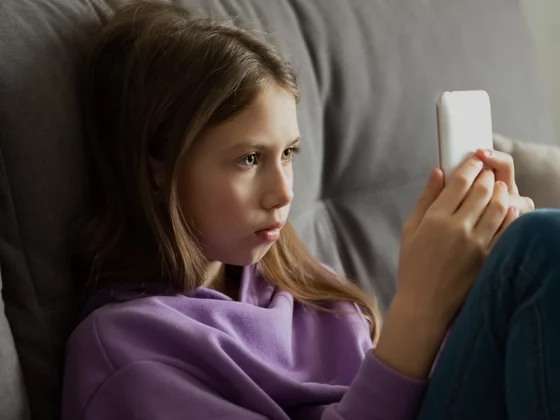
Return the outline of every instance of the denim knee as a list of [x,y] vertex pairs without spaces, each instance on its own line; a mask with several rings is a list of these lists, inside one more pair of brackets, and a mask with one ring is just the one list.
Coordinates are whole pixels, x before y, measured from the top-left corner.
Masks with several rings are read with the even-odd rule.
[[554,209],[539,209],[522,216],[513,222],[503,234],[503,238],[505,242],[512,241],[518,242],[521,240],[527,244],[534,241],[551,240],[560,242],[560,210]]
[[560,209],[539,209],[522,216],[515,221],[505,230],[492,253],[508,259],[510,263],[523,267],[531,272],[553,265],[560,266]]

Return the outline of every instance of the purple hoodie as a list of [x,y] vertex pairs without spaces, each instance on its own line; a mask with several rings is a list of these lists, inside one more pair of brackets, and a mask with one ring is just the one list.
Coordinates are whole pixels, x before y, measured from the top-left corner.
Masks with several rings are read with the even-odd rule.
[[240,290],[240,300],[236,301],[217,291],[201,288],[192,295],[148,295],[106,304],[89,315],[74,331],[68,343],[63,396],[63,420],[120,420],[133,419],[192,420],[207,419],[286,420],[291,419],[320,420],[414,420],[426,383],[407,378],[385,366],[374,357],[367,325],[353,304],[339,303],[332,306],[341,314],[321,313],[308,309],[296,302],[290,294],[276,289],[265,280],[254,265],[243,269]]

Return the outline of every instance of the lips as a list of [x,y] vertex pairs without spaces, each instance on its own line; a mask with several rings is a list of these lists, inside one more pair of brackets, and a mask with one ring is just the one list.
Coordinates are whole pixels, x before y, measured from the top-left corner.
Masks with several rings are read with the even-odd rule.
[[262,239],[268,242],[273,242],[279,239],[280,235],[280,231],[284,224],[283,222],[276,222],[263,229],[258,230],[254,233]]
[[266,231],[269,230],[280,229],[283,227],[284,223],[279,221],[273,223],[268,226],[258,230],[256,232]]

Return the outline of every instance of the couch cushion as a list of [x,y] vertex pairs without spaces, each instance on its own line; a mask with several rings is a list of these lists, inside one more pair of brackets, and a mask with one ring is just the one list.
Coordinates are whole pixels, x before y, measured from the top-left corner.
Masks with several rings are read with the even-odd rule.
[[[434,98],[440,89],[487,89],[492,97],[496,130],[517,138],[553,143],[552,125],[544,105],[529,39],[518,3],[513,0],[463,0],[450,3],[442,0],[341,1],[305,0],[194,0],[179,3],[204,8],[216,15],[233,14],[271,33],[271,37],[292,58],[299,73],[303,99],[299,109],[305,151],[296,165],[296,195],[291,219],[312,251],[329,264],[352,275],[364,289],[379,296],[384,307],[393,294],[400,229],[431,166],[435,164]],[[37,419],[56,417],[64,341],[74,321],[76,295],[68,268],[69,228],[83,198],[82,143],[78,95],[80,63],[83,47],[90,30],[107,11],[96,0],[1,0],[0,7],[0,149],[2,158],[0,176],[0,248],[6,309],[21,362],[32,409]]]
[[82,137],[78,91],[79,67],[89,32],[99,24],[99,16],[107,11],[107,7],[94,1],[38,0],[1,0],[0,5],[0,257],[4,285],[3,295],[7,317],[10,323],[19,355],[31,405],[37,418],[57,418],[62,361],[65,340],[74,323],[75,300],[68,264],[68,233],[71,221],[82,199]]
[[505,152],[509,154],[513,157],[515,164],[515,178],[520,191],[520,194],[532,198],[537,208],[560,208],[560,147],[552,145],[522,142],[518,140],[513,140],[498,134],[494,134],[494,148]]

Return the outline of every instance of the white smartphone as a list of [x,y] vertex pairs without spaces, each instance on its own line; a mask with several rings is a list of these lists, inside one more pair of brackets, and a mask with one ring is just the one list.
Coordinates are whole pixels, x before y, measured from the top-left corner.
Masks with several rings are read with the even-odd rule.
[[436,99],[436,106],[438,133],[438,156],[439,166],[443,171],[446,182],[462,163],[478,149],[493,149],[493,134],[490,99],[487,91],[462,91],[442,92]]

